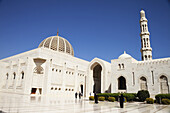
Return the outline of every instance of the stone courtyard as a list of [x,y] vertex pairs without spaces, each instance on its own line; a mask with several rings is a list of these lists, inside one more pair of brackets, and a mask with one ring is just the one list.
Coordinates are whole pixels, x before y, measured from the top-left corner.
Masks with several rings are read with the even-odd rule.
[[124,112],[133,113],[170,113],[170,108],[168,105],[148,104],[141,103],[139,102],[125,103],[123,109],[119,108],[119,103],[117,102],[109,102],[103,101],[105,102],[99,102],[99,104],[94,104],[94,102],[87,99],[80,99],[68,98],[60,97],[60,98],[52,96],[49,98],[50,97],[40,96],[29,96],[14,94],[0,93],[0,109],[2,113],[126,113]]

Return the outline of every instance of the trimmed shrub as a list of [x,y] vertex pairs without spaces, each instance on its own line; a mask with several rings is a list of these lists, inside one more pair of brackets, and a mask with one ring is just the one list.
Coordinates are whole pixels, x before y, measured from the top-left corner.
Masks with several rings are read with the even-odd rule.
[[159,94],[155,96],[156,100],[156,102],[160,104],[160,100],[165,99],[170,99],[170,94]]
[[105,99],[105,97],[101,97],[103,96],[99,97],[98,98],[99,101],[104,101]]
[[89,99],[90,100],[94,100],[94,96],[90,96]]
[[134,98],[136,98],[134,94],[130,93],[124,93],[123,95],[127,100],[128,101],[132,101],[136,99]]
[[115,101],[115,98],[113,97],[108,97],[108,101],[113,102]]
[[144,102],[146,99],[147,98],[151,97],[150,96],[149,92],[146,90],[140,90],[139,92],[138,90],[137,97],[138,97],[140,101]]
[[[102,97],[100,96],[105,97],[105,100],[108,100],[109,97],[114,97],[117,102],[120,94],[121,93],[101,93],[96,95],[98,95],[98,97]],[[136,93],[124,93],[123,96],[126,97],[127,101],[132,101],[136,99],[137,95]]]
[[170,99],[162,99],[162,104],[169,105],[170,103]]
[[98,95],[98,97],[102,97],[100,96],[105,97],[105,100],[108,100],[109,97],[115,97],[115,98],[117,101],[120,93],[101,93],[96,95]]
[[150,98],[146,98],[147,105],[148,104],[153,104],[154,103],[154,99]]

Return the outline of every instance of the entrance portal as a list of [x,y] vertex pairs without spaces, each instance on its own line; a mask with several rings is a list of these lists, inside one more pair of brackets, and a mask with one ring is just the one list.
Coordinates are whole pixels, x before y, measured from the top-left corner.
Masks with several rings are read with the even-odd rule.
[[81,91],[82,96],[83,94],[83,85],[80,85]]
[[126,79],[122,76],[118,78],[118,89],[121,90],[126,90]]
[[94,94],[96,92],[97,93],[101,93],[101,74],[102,68],[99,64],[97,65],[93,68],[93,77],[94,83],[93,90]]

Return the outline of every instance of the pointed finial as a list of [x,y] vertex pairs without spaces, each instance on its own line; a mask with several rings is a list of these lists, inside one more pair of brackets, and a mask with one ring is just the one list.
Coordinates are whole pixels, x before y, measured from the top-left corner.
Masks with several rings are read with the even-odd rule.
[[126,54],[126,51],[124,51],[124,54]]
[[57,37],[58,35],[59,33],[57,28],[57,30]]

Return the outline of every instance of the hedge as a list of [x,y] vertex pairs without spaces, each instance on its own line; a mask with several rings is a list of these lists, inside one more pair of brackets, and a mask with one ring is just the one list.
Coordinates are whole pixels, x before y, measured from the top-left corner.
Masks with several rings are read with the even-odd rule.
[[155,96],[157,104],[158,103],[160,103],[160,98],[161,100],[164,99],[170,99],[170,94],[159,94]]
[[89,99],[90,100],[94,100],[94,96],[90,96]]
[[115,98],[113,97],[108,97],[108,101],[113,102],[115,101]]
[[170,103],[170,99],[162,99],[162,104],[169,105]]
[[101,96],[99,97],[98,98],[99,101],[104,101],[105,99],[106,98]]
[[148,104],[153,104],[154,103],[154,99],[150,98],[146,98],[147,105]]
[[97,94],[99,98],[101,96],[105,97],[105,100],[108,100],[109,97],[115,97],[116,100],[118,100],[119,93],[99,93],[101,94]]
[[128,101],[132,101],[136,98],[134,94],[130,93],[124,93],[123,95],[127,100]]
[[[122,93],[101,93],[96,95],[98,95],[98,97],[102,97],[100,96],[105,97],[105,100],[108,100],[109,97],[114,97],[117,102],[119,97],[119,95]],[[127,100],[128,101],[132,101],[136,99],[137,94],[135,93],[123,93],[123,95]]]

